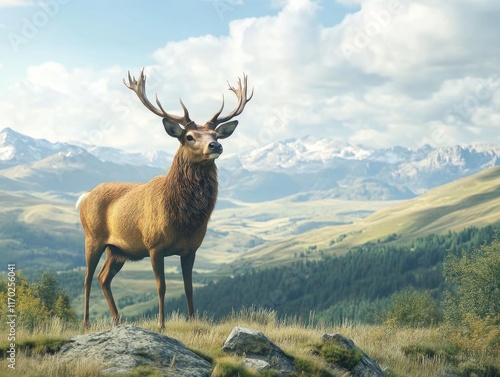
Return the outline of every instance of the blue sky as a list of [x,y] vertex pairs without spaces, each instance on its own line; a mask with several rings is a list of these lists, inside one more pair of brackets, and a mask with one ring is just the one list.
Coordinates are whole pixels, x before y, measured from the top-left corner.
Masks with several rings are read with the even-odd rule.
[[[119,64],[137,66],[145,65],[153,63],[152,54],[156,49],[170,42],[206,35],[222,36],[227,35],[230,21],[241,18],[275,16],[280,10],[279,4],[264,0],[251,1],[231,0],[222,0],[124,1],[116,0],[94,1],[63,0],[27,1],[19,2],[8,0],[4,4],[25,4],[25,6],[14,6],[2,8],[0,21],[3,25],[2,51],[13,52],[4,62],[5,68],[21,71],[32,65],[40,64],[46,61],[55,60],[70,68],[84,66],[97,68]],[[340,21],[351,8],[331,1],[322,2],[322,11],[319,15],[322,23],[332,25]],[[9,32],[23,37],[23,32],[30,30],[30,24],[38,29],[30,39],[30,33],[24,42],[9,34]],[[40,11],[48,16],[46,26],[36,27],[45,23],[44,16],[39,16]]]
[[[103,1],[49,0],[43,5],[39,2],[22,1],[24,2],[6,1],[1,16],[3,27],[2,50],[14,52],[4,62],[5,67],[20,72],[30,66],[54,59],[69,68],[84,66],[96,68],[115,65],[145,65],[153,63],[152,54],[156,49],[170,42],[206,35],[222,36],[228,34],[228,25],[231,20],[250,17],[260,17],[278,14],[279,8],[268,1],[240,2],[236,0],[217,0],[131,1],[109,0]],[[44,17],[36,14],[40,12],[46,14],[47,24],[32,33],[26,33],[26,41],[7,35],[7,31],[23,37],[23,33],[30,30],[29,25],[41,25],[45,24]],[[338,8],[329,14],[339,20],[339,9],[344,14],[346,9],[331,2],[329,8]],[[13,6],[17,4],[25,6]]]
[[148,92],[151,98],[157,92],[167,111],[180,112],[177,99],[180,95],[198,123],[204,123],[219,106],[221,93],[226,95],[228,112],[235,103],[227,89],[226,79],[233,84],[243,71],[249,74],[249,84],[255,88],[255,96],[240,117],[241,123],[231,141],[234,153],[286,138],[307,136],[326,137],[375,147],[400,145],[417,147],[427,143],[436,146],[475,143],[500,143],[500,32],[497,20],[500,16],[500,2],[493,0],[463,0],[458,7],[456,2],[427,0],[217,0],[130,1],[105,0],[0,0],[0,112],[4,115],[0,127],[11,127],[30,136],[57,141],[80,141],[138,151],[154,149],[175,149],[176,141],[163,134],[160,119],[147,111],[121,81],[129,69],[134,76],[144,66],[148,77]]

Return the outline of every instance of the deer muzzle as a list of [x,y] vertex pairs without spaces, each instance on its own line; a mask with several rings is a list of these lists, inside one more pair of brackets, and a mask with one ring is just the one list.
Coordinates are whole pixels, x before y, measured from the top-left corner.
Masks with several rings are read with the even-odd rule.
[[210,154],[222,154],[223,150],[223,149],[222,145],[218,142],[211,142],[208,147]]

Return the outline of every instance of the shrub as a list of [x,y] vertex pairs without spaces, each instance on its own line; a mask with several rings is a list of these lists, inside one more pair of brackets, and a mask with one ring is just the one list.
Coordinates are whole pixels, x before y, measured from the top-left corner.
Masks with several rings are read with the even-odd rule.
[[[59,285],[49,272],[45,272],[38,282],[30,283],[23,277],[21,273],[16,273],[15,286],[15,307],[12,312],[7,313],[9,307],[5,306],[1,309],[1,313],[5,316],[10,313],[15,313],[17,316],[15,321],[32,330],[35,326],[48,323],[52,317],[57,317],[70,322],[76,321],[77,317],[75,311],[71,308],[69,296]],[[5,303],[8,297],[7,281],[0,279],[0,302]],[[0,326],[5,328],[5,321]]]
[[408,287],[401,291],[397,292],[391,297],[391,301],[385,313],[385,323],[391,325],[413,327],[427,327],[436,325],[440,323],[442,319],[442,313],[436,301],[428,291],[418,291],[412,287]]
[[36,292],[36,294],[40,299],[49,312],[49,316],[53,316],[70,321],[76,321],[77,317],[75,311],[71,308],[70,297],[60,286],[58,282],[50,272],[47,271],[43,273],[38,282],[32,284]]
[[477,352],[484,352],[488,350],[500,353],[500,241],[498,235],[491,245],[483,245],[468,255],[464,253],[458,256],[450,255],[446,259],[444,267],[444,276],[448,286],[445,296],[445,317],[452,330],[450,330],[448,336],[458,344]]
[[488,318],[495,319],[500,319],[500,239],[495,239],[491,245],[484,245],[476,249],[469,255],[463,252],[461,256],[447,255],[444,266],[444,275],[448,288],[445,297],[445,314],[448,321],[457,324],[463,324],[468,314],[483,319]]

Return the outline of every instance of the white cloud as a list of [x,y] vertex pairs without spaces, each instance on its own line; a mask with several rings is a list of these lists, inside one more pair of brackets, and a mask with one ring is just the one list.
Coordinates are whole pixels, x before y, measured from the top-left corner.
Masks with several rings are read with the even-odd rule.
[[[220,37],[208,35],[168,43],[154,52],[155,66],[146,67],[148,94],[153,99],[156,91],[168,112],[181,113],[176,97],[181,96],[195,121],[204,123],[219,107],[221,93],[225,93],[227,112],[235,105],[234,95],[227,90],[226,79],[233,83],[245,71],[249,77],[249,85],[255,87],[255,95],[240,118],[240,125],[225,150],[232,152],[284,138],[311,135],[340,138],[373,146],[468,143],[473,142],[500,142],[500,88],[499,79],[500,34],[495,32],[496,21],[500,15],[500,1],[465,1],[458,7],[431,0],[382,0],[362,1],[360,11],[348,15],[341,23],[332,27],[323,27],[319,20],[320,4],[311,0],[288,0],[277,16],[237,20],[230,23],[228,35]],[[0,108],[8,125],[20,124],[38,136],[57,140],[85,138],[94,143],[137,149],[176,149],[176,141],[157,136],[163,129],[157,117],[147,111],[121,81],[129,68],[135,76],[141,67],[115,67],[100,70],[78,69],[70,70],[53,61],[29,68],[25,80],[0,97]]]
[[359,5],[362,1],[363,0],[334,0],[338,3],[347,6],[355,6]]
[[[458,8],[423,0],[418,2],[373,1],[363,3],[361,11],[347,17],[341,24],[331,28],[319,27],[316,16],[317,9],[312,2],[299,11],[294,12],[292,7],[286,7],[276,18],[256,20],[234,35],[242,35],[242,50],[252,53],[248,64],[258,72],[266,90],[258,107],[264,115],[274,106],[289,106],[295,129],[286,129],[287,136],[301,135],[301,128],[317,133],[314,128],[319,126],[324,134],[349,138],[353,129],[371,129],[387,136],[383,138],[367,138],[371,144],[401,143],[410,144],[426,140],[431,130],[456,104],[464,101],[474,89],[470,87],[451,96],[440,89],[449,79],[477,81],[493,77],[498,69],[499,43],[491,25],[484,24],[484,20],[492,17],[491,12],[499,13],[499,7],[487,2],[488,9],[478,10],[475,3],[469,1],[466,6]],[[342,51],[344,43],[362,41],[363,33],[367,40],[349,60]],[[476,108],[495,115],[498,109],[493,103],[481,102]],[[474,42],[469,30],[491,41],[486,47]],[[469,140],[467,132],[457,124],[457,142]],[[473,22],[468,18],[468,14],[474,14]],[[413,128],[415,132],[404,132]],[[235,24],[235,29],[243,26]]]
[[28,0],[0,0],[0,8],[10,8],[19,7],[34,6],[34,1]]

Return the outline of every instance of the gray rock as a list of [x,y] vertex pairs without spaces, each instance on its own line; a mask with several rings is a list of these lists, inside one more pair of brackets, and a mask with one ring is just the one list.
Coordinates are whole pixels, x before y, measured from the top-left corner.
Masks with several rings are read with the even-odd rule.
[[271,369],[271,366],[267,361],[259,359],[248,357],[247,356],[244,360],[244,365],[250,368],[257,370],[267,370]]
[[210,377],[212,368],[211,364],[186,348],[180,341],[155,332],[134,326],[119,326],[103,332],[73,337],[70,342],[62,347],[58,354],[59,360],[74,360],[80,358],[86,358],[103,365],[102,373],[111,374],[121,374],[128,373],[137,366],[146,365],[161,372],[166,376],[175,377]]
[[245,356],[244,364],[249,367],[258,370],[266,370],[271,369],[277,371],[280,376],[289,376],[294,370],[294,365],[293,358],[288,356],[262,333],[258,331],[237,326],[231,331],[222,348],[223,351],[228,353]]
[[351,339],[347,338],[340,334],[324,334],[322,337],[323,342],[328,343],[332,343],[347,349],[353,349],[359,351],[362,355],[360,360],[350,371],[351,375],[355,377],[383,377],[384,375],[382,370],[378,364],[376,363],[358,347],[354,343]]

